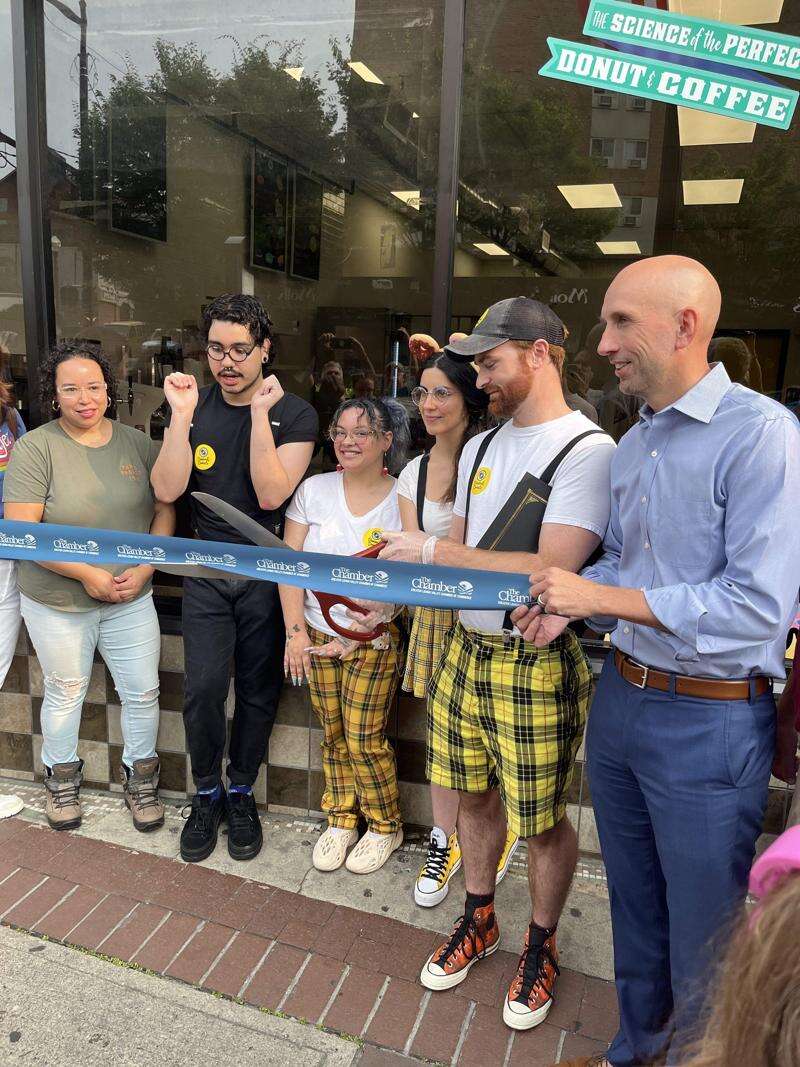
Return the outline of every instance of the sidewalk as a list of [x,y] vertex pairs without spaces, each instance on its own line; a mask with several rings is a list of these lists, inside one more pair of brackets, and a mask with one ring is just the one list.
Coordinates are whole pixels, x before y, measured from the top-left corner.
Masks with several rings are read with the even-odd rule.
[[[433,995],[416,982],[419,969],[459,909],[463,888],[459,883],[443,906],[427,913],[406,902],[419,855],[413,843],[378,876],[332,880],[308,869],[315,830],[313,823],[269,814],[265,819],[264,863],[270,866],[269,883],[294,882],[303,892],[268,883],[262,867],[230,861],[223,841],[209,863],[192,867],[142,848],[176,854],[180,822],[176,808],[170,808],[167,827],[154,835],[122,834],[125,823],[118,798],[86,795],[91,810],[80,833],[56,833],[36,823],[42,816],[30,807],[21,817],[0,822],[0,917],[1,923],[95,953],[162,978],[143,976],[141,981],[171,986],[175,980],[231,999],[238,1012],[269,1011],[359,1040],[358,1062],[378,1066],[423,1060],[477,1067],[508,1064],[546,1065],[605,1047],[616,1027],[616,998],[609,982],[563,968],[556,1003],[546,1023],[532,1032],[512,1034],[500,1020],[501,1003],[517,964],[519,916],[525,914],[527,889],[520,869],[511,872],[501,887],[499,913],[507,947],[476,967],[460,988]],[[604,888],[576,884],[575,892],[598,909]],[[583,914],[570,900],[571,913],[573,954]],[[34,805],[39,790],[13,783],[14,790]],[[388,914],[392,911],[413,912],[415,925]],[[99,839],[115,826],[116,839],[137,849]],[[512,909],[518,920],[507,924],[504,917]],[[357,908],[335,902],[342,897]]]

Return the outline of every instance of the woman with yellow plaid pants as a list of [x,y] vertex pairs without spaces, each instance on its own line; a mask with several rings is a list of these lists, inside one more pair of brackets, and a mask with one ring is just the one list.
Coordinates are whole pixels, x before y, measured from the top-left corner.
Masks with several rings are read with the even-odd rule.
[[[355,642],[340,637],[324,616],[312,591],[280,586],[287,636],[284,666],[295,685],[309,678],[312,705],[323,729],[322,758],[325,787],[322,803],[329,825],[314,847],[313,862],[317,870],[332,871],[345,864],[352,873],[370,873],[383,865],[403,841],[395,757],[384,730],[402,667],[398,628],[393,625],[373,642]],[[395,480],[388,470],[401,462],[403,430],[408,431],[401,405],[364,398],[344,401],[335,414],[329,432],[339,465],[337,471],[310,477],[298,489],[287,511],[284,539],[294,549],[335,554],[354,553],[381,541],[383,529],[396,529],[400,521]],[[341,606],[331,610],[337,625],[350,630],[358,627]],[[368,830],[359,842],[357,827],[360,813],[367,820]]]

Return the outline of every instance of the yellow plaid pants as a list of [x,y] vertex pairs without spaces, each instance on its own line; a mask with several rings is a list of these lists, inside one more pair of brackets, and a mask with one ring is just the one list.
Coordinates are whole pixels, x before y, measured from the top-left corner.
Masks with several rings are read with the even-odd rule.
[[[322,760],[325,788],[321,804],[331,826],[350,829],[356,827],[360,810],[367,821],[369,829],[377,833],[394,833],[401,825],[395,754],[385,734],[388,715],[398,683],[401,660],[398,630],[391,626],[393,640],[390,649],[379,650],[366,643],[346,660],[312,657],[310,692],[312,705],[323,729]],[[326,644],[331,637],[311,627],[310,632],[314,645]]]

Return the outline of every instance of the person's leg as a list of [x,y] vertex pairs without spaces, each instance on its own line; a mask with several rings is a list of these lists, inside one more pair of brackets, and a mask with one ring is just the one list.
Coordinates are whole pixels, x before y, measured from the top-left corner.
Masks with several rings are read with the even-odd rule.
[[123,738],[123,763],[131,771],[136,761],[148,759],[155,755],[159,718],[159,687],[160,629],[151,593],[130,603],[106,606],[100,609],[98,649],[110,672],[121,701],[121,726]]
[[[312,672],[309,680],[311,704],[323,730],[321,749],[325,791],[321,800],[321,810],[326,813],[329,825],[338,829],[355,830],[358,822],[358,804],[355,781],[345,738],[341,694],[343,665],[339,660],[316,657],[312,658]],[[329,636],[313,629],[310,634],[315,645],[326,643]]]
[[[657,1059],[664,1047],[666,1026],[673,1010],[669,947],[669,921],[665,883],[648,805],[628,756],[640,735],[643,692],[623,680],[609,657],[599,681],[589,715],[587,733],[587,769],[598,833],[608,879],[612,924],[616,989],[621,1023],[607,1055],[613,1067],[627,1067]],[[670,740],[659,756],[666,764],[675,762]]]
[[185,670],[184,721],[187,745],[191,760],[193,778],[199,791],[214,790],[222,781],[222,763],[226,740],[226,724],[225,703],[228,691],[235,639],[234,616],[229,585],[223,580],[185,579],[183,585],[183,602],[182,609]]
[[434,827],[440,828],[448,838],[452,835],[456,828],[459,806],[459,795],[457,791],[431,783],[430,789],[431,793],[432,817]]
[[44,694],[41,710],[41,723],[43,742],[41,759],[45,767],[46,815],[53,829],[75,829],[81,822],[79,791],[83,764],[78,755],[78,742],[82,705],[89,685],[92,662],[99,631],[99,609],[82,612],[68,612],[49,607],[21,596],[21,612],[42,669]]
[[696,1034],[714,961],[746,895],[748,876],[763,818],[774,749],[775,707],[771,694],[749,701],[722,702],[669,697],[652,700],[643,717],[634,765],[647,800],[665,879],[669,915],[670,963],[676,1035],[670,1049],[670,1062],[681,1062],[680,1048]]
[[552,829],[527,839],[528,853],[528,876],[532,907],[532,922],[543,928],[554,928],[557,924],[564,906],[573,877],[578,855],[577,835],[566,814]]
[[227,808],[225,792],[222,786],[222,763],[226,740],[226,714],[225,709],[235,637],[231,584],[226,580],[187,579],[183,582],[183,604],[182,608],[185,669],[184,718],[187,745],[197,792],[193,799],[191,812],[182,829],[180,845],[181,857],[187,862],[198,862],[210,856],[217,844],[219,827],[226,815]]
[[255,580],[236,584],[233,593],[233,607],[235,626],[234,677],[235,704],[229,752],[227,774],[232,786],[252,787],[263,763],[283,684],[283,660],[285,633],[277,587],[274,583]]
[[17,563],[11,560],[0,560],[0,687],[2,687],[13,658],[21,623],[20,600],[17,584]]
[[165,813],[158,791],[160,768],[156,747],[159,718],[159,689],[160,629],[151,593],[130,603],[103,606],[100,611],[100,628],[98,648],[111,674],[121,701],[121,726],[124,746],[119,777],[124,789],[125,802],[131,813],[135,828],[143,832],[153,830],[163,825]]

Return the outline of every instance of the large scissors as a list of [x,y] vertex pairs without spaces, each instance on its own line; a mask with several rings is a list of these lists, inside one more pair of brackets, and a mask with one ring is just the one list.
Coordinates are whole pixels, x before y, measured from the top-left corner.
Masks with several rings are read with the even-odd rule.
[[[210,494],[196,491],[191,495],[216,515],[253,543],[263,547],[281,548],[295,551],[280,538],[263,527],[256,521],[225,501]],[[338,634],[351,640],[362,642],[371,641],[383,635],[387,629],[386,623],[381,623],[369,632],[350,630],[338,624],[332,616],[331,609],[335,606],[340,606],[362,615],[369,615],[369,609],[344,595],[312,591],[317,599],[324,618],[330,627]],[[362,558],[377,557],[386,544],[385,540],[355,554],[354,558]]]

